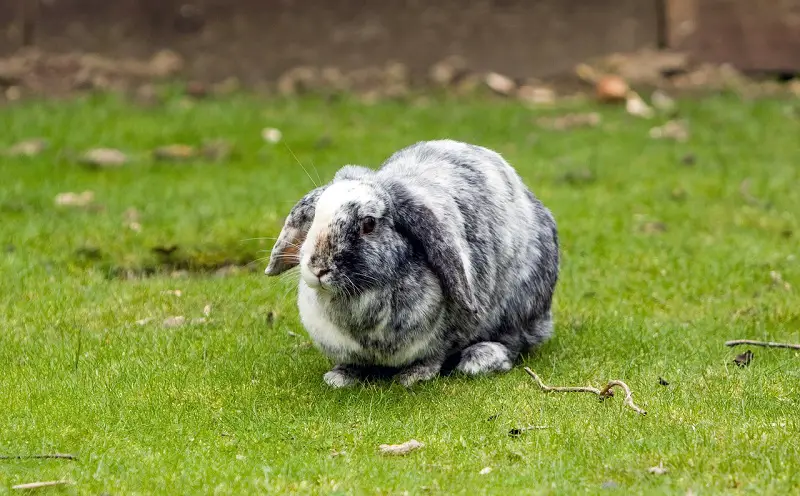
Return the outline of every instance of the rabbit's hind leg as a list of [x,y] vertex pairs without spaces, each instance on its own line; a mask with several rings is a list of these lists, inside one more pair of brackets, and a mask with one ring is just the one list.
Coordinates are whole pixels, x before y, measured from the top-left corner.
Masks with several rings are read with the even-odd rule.
[[477,375],[486,374],[494,372],[505,372],[512,368],[515,355],[503,344],[498,342],[488,341],[484,341],[472,345],[463,350],[461,354],[461,358],[455,369],[467,375]]

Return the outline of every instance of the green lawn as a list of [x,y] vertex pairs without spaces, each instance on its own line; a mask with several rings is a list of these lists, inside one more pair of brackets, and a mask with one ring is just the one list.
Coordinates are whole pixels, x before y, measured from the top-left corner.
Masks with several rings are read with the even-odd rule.
[[[751,366],[738,369],[731,360],[746,348],[726,349],[724,341],[735,337],[800,343],[800,122],[797,101],[742,102],[729,95],[679,103],[681,114],[691,123],[688,143],[650,139],[647,131],[658,122],[627,116],[622,108],[560,108],[532,111],[509,101],[448,99],[369,105],[313,99],[277,102],[241,96],[187,106],[176,98],[157,109],[135,108],[115,99],[96,97],[61,103],[26,103],[0,109],[0,146],[39,136],[51,146],[36,158],[1,158],[0,208],[0,454],[75,453],[78,460],[0,460],[0,493],[24,482],[70,479],[74,485],[48,491],[72,494],[402,494],[734,493],[783,494],[800,491],[800,352],[755,348]],[[264,259],[238,271],[217,268],[266,256],[291,204],[314,186],[298,163],[327,181],[347,162],[376,166],[392,152],[415,141],[443,136],[478,143],[502,152],[557,217],[562,245],[562,272],[555,303],[555,338],[524,361],[551,385],[601,385],[611,378],[627,381],[646,418],[624,407],[620,396],[601,403],[588,394],[543,394],[519,366],[506,375],[479,379],[447,377],[407,390],[398,385],[376,384],[350,390],[330,390],[320,378],[330,365],[309,343],[297,317],[292,281],[264,277]],[[225,162],[155,163],[148,150],[171,142],[198,145],[208,139],[228,139],[236,148]],[[133,163],[118,169],[90,170],[76,163],[74,154],[94,146],[116,147],[132,155]],[[598,127],[553,131],[535,125],[536,116],[597,109],[604,117]],[[55,207],[58,192],[94,190],[97,209]],[[379,455],[377,445],[415,439],[425,447],[399,459]],[[279,127],[288,146],[263,142],[263,127]],[[141,233],[125,227],[124,212],[133,206],[140,214]],[[169,329],[161,324],[169,316],[186,316],[187,324]],[[530,425],[548,426],[511,438],[508,430]],[[194,322],[207,304],[212,308],[207,323]],[[664,476],[647,473],[660,463],[669,470]],[[169,257],[152,251],[174,245],[178,248]],[[775,282],[774,270],[790,287]]]

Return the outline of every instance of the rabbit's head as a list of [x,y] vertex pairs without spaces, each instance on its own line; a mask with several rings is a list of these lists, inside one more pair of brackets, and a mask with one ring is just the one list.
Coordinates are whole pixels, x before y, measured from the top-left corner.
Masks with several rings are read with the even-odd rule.
[[292,208],[273,250],[266,273],[275,276],[299,264],[302,279],[309,287],[339,296],[356,296],[371,288],[391,285],[412,263],[424,263],[439,279],[444,295],[467,311],[475,312],[475,299],[464,265],[467,259],[452,228],[438,218],[423,198],[417,198],[406,188],[396,183],[374,182],[365,177],[340,179],[310,192]]

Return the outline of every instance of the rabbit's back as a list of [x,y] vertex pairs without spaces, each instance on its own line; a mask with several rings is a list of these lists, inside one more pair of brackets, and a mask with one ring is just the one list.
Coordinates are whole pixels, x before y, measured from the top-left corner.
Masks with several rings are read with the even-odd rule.
[[[516,327],[524,326],[524,320],[536,320],[537,316],[548,314],[558,272],[558,242],[555,222],[552,215],[525,185],[515,170],[497,153],[482,147],[450,140],[420,142],[397,152],[386,161],[376,175],[401,181],[440,218],[447,221],[459,234],[459,239],[469,258],[467,271],[484,314],[477,328],[458,331],[483,337],[499,332],[510,324]],[[541,341],[540,337],[531,337],[529,341]]]

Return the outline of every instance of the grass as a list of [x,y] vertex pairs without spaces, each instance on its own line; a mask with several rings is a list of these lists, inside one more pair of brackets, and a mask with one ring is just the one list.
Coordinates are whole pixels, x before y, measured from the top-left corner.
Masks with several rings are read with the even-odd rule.
[[[0,126],[5,144],[40,135],[52,146],[36,158],[3,158],[0,195],[0,454],[77,453],[79,460],[0,460],[0,493],[19,483],[67,478],[76,483],[59,490],[67,494],[241,494],[264,493],[339,494],[411,494],[726,493],[784,494],[800,491],[800,352],[756,349],[753,364],[740,370],[731,361],[738,352],[722,345],[736,337],[800,343],[800,145],[800,121],[785,111],[791,102],[772,100],[742,102],[729,95],[679,103],[693,133],[687,144],[649,139],[651,122],[628,116],[620,108],[600,108],[602,125],[559,133],[534,126],[535,115],[556,115],[584,107],[531,111],[508,101],[435,99],[410,105],[390,102],[368,106],[346,101],[328,103],[313,98],[276,102],[240,96],[186,106],[178,98],[157,109],[136,108],[110,97],[90,97],[68,102],[29,102],[1,109]],[[555,305],[556,337],[524,360],[551,385],[600,385],[611,379],[625,380],[648,415],[642,418],[624,407],[620,396],[602,403],[587,394],[543,394],[519,367],[505,375],[474,380],[457,377],[436,380],[409,391],[397,385],[378,384],[352,390],[329,390],[320,379],[330,364],[309,345],[298,320],[291,282],[263,277],[264,260],[252,270],[217,275],[211,268],[265,256],[288,208],[313,185],[292,155],[325,181],[345,163],[377,165],[393,151],[420,139],[448,137],[484,144],[503,153],[558,218],[564,259]],[[220,137],[235,144],[235,153],[226,163],[153,164],[146,151],[173,142],[193,144]],[[69,159],[69,151],[101,145],[120,148],[135,158],[121,170],[88,170]],[[93,190],[101,210],[58,208],[52,204],[57,192]],[[376,446],[415,438],[426,447],[403,458],[380,457]],[[200,317],[206,304],[213,308],[209,322],[165,329],[160,323],[169,316]],[[265,125],[280,128],[290,148],[263,142],[259,132]],[[124,211],[132,206],[141,213],[141,233],[124,227]],[[549,426],[512,439],[507,431],[529,424]],[[171,259],[158,258],[152,247],[178,245]],[[161,268],[151,277],[125,279],[118,274]],[[663,463],[666,475],[650,475],[646,469]],[[185,277],[169,276],[175,266],[190,269]],[[773,283],[772,270],[793,287]],[[180,288],[180,298],[162,292]],[[739,189],[749,179],[746,196]]]

